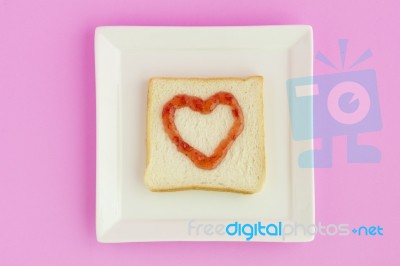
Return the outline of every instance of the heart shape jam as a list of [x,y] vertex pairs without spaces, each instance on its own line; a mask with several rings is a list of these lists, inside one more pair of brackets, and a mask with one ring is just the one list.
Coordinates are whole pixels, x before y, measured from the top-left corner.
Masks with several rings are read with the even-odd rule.
[[[217,167],[221,161],[225,158],[227,152],[233,143],[243,130],[244,124],[243,114],[240,106],[234,95],[228,92],[219,92],[205,100],[198,97],[185,95],[185,94],[176,95],[164,105],[162,112],[162,118],[165,131],[171,140],[177,147],[178,151],[185,155],[199,168],[207,170],[211,170]],[[221,140],[214,152],[211,156],[207,156],[183,140],[175,124],[175,111],[181,108],[188,107],[195,112],[199,112],[202,114],[210,114],[219,104],[228,105],[231,109],[231,111],[234,118],[234,122],[230,130],[225,138]]]

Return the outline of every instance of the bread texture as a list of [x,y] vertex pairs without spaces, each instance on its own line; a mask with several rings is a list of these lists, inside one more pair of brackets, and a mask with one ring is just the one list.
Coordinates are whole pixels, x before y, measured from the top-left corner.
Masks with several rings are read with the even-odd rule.
[[[252,76],[245,78],[152,78],[149,82],[147,105],[147,132],[146,136],[147,154],[145,177],[145,185],[152,191],[173,191],[195,189],[244,193],[248,194],[257,192],[262,188],[265,178],[264,118],[263,113],[263,76]],[[220,91],[232,94],[239,104],[243,115],[243,129],[233,142],[220,163],[213,169],[202,169],[196,166],[184,153],[180,152],[166,132],[164,127],[162,114],[164,106],[173,98],[178,95],[187,95],[200,98],[205,101]],[[228,105],[218,104],[210,114],[202,114],[185,107],[176,110],[174,120],[177,130],[184,141],[207,156],[212,156],[216,148],[229,132],[235,120]]]

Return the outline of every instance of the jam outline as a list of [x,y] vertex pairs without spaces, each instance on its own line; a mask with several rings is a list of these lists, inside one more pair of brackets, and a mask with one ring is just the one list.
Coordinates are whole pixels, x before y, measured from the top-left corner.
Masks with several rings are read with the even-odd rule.
[[[228,92],[221,91],[211,96],[205,100],[195,96],[191,96],[184,94],[180,94],[175,96],[165,104],[162,110],[162,118],[165,132],[166,132],[170,139],[176,146],[178,151],[182,153],[186,156],[199,168],[206,170],[211,170],[217,167],[225,157],[228,151],[238,136],[242,133],[244,126],[244,118],[242,110],[234,95]],[[175,111],[181,108],[188,107],[195,112],[199,112],[202,114],[210,114],[219,104],[228,105],[231,109],[231,113],[234,118],[234,122],[227,135],[218,145],[211,156],[207,156],[183,140],[178,131],[175,124]]]

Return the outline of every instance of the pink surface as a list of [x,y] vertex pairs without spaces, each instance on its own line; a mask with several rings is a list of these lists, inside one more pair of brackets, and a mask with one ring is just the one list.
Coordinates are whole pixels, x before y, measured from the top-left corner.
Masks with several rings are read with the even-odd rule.
[[[227,1],[205,0],[196,2],[179,0],[161,1],[103,1],[43,1],[0,0],[0,229],[0,265],[131,265],[140,264],[203,265],[207,263],[218,265],[228,264],[315,265],[400,265],[399,251],[400,236],[398,227],[400,223],[399,200],[400,175],[399,150],[400,77],[399,72],[400,52],[399,45],[400,5],[394,1],[318,1],[275,1],[253,0]],[[352,61],[368,47],[375,53],[362,67],[373,67],[377,73],[383,125],[383,131],[363,135],[361,141],[378,146],[382,152],[381,164],[347,164],[345,160],[345,138],[335,138],[333,169],[316,169],[316,221],[324,223],[347,223],[351,225],[381,225],[384,229],[384,237],[329,237],[317,236],[314,242],[300,244],[245,243],[162,243],[98,244],[95,237],[95,98],[93,40],[95,26],[104,25],[251,25],[256,24],[311,24],[314,30],[315,51],[320,50],[339,63],[337,38],[349,38],[349,56]],[[332,71],[316,61],[315,73],[324,74]]]

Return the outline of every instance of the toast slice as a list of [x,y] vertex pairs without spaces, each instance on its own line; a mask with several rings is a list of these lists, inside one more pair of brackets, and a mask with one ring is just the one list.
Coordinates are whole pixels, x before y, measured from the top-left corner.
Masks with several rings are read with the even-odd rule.
[[224,191],[244,193],[253,193],[259,191],[262,187],[265,177],[264,119],[263,114],[263,76],[252,76],[247,78],[152,78],[149,83],[147,114],[147,164],[145,174],[145,185],[152,191],[170,191],[194,189]]

